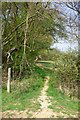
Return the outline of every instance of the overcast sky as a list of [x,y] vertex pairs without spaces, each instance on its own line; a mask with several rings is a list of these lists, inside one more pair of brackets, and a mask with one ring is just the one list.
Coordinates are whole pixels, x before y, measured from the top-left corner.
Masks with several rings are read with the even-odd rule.
[[[71,47],[71,49],[73,49],[74,51],[75,47],[78,51],[78,42],[76,38],[72,33],[72,35],[70,34],[67,36],[69,37],[68,40],[63,39],[65,40],[64,41],[60,38],[59,37],[59,42],[58,43],[54,43],[51,47],[52,48],[57,48],[61,51],[65,52],[69,50],[69,51],[72,51],[68,49]],[[75,15],[78,15],[76,14],[78,13],[73,10],[65,6],[67,5],[63,4],[59,4],[57,5],[59,10],[68,16],[67,20],[68,19],[71,17],[72,21],[74,17],[75,19]],[[78,33],[77,28],[75,30],[73,27],[72,31],[71,31],[70,27],[67,26],[67,23],[66,25],[66,29],[71,32],[72,32],[73,31],[76,33]],[[69,42],[70,39],[72,42]],[[52,8],[54,4],[55,3],[53,3]],[[77,18],[76,19],[77,21]]]
[[75,47],[78,51],[78,42],[76,41],[71,43],[69,42],[60,41],[59,43],[53,43],[55,44],[50,47],[52,48],[56,48],[63,52],[69,51],[67,50],[71,47],[74,51]]

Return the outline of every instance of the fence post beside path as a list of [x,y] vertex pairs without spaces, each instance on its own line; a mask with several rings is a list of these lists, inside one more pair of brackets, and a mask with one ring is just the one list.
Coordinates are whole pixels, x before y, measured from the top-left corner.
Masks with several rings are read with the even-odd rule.
[[7,88],[7,92],[10,93],[10,85],[11,73],[11,68],[8,68],[8,77]]

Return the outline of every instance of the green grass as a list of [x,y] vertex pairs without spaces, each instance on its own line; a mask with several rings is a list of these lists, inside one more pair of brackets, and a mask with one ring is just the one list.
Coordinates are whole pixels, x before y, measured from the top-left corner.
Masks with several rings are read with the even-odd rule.
[[42,69],[36,65],[34,65],[34,70],[33,71],[35,75],[37,73],[40,77],[45,78],[45,76],[47,76],[46,72]]
[[54,115],[50,116],[53,118],[54,118]]
[[[69,98],[66,94],[62,93],[57,89],[56,89],[58,86],[60,80],[58,74],[58,69],[57,71],[53,70],[55,69],[51,70],[44,68],[44,69],[46,72],[50,77],[49,84],[48,82],[49,87],[47,91],[47,95],[52,97],[54,98],[50,98],[52,105],[49,106],[50,109],[53,109],[54,113],[56,110],[56,112],[60,112],[60,111],[64,112],[65,111],[64,115],[65,114],[66,114],[70,116],[71,118],[70,113],[72,116],[72,114],[76,115],[78,111],[78,102],[73,100],[70,99],[72,98]],[[41,61],[41,64],[47,67],[49,67],[52,63],[53,62],[47,61]],[[63,66],[61,66],[60,67],[63,71]],[[53,63],[53,68],[56,67]],[[59,109],[60,108],[55,108],[57,107],[56,106],[61,108]],[[53,102],[56,101],[56,103]],[[56,76],[58,77],[55,77]]]
[[33,114],[28,113],[28,117],[29,119],[32,115]]
[[[50,79],[48,85],[49,83],[49,87],[47,91],[47,95],[53,97],[53,99],[51,99],[52,104],[53,105],[49,106],[49,108],[57,111],[58,112],[65,110],[66,110],[66,114],[70,114],[68,113],[75,114],[75,116],[78,110],[78,102],[70,99],[66,94],[62,93],[58,90],[56,88],[57,85],[55,84],[58,83],[59,85],[59,78],[55,78],[55,75],[56,77],[58,73],[56,71],[52,73],[50,72],[49,71],[50,75]],[[56,106],[60,107],[60,109],[56,108]],[[55,104],[54,101],[57,101]]]
[[39,89],[31,90],[27,93],[26,91],[25,93],[20,95],[19,98],[15,97],[15,94],[10,93],[9,95],[6,91],[3,91],[3,95],[2,100],[3,101],[2,104],[3,108],[2,109],[3,111],[10,110],[18,110],[18,111],[27,109],[28,108],[32,108],[39,109],[40,108],[40,104],[38,103],[32,103],[32,99],[34,98],[36,100],[40,94],[41,88],[37,88]]
[[57,118],[63,118],[63,116],[57,116]]
[[71,118],[75,118],[72,116],[68,117]]
[[42,66],[51,67],[52,69],[53,65],[52,63],[43,62],[40,64],[44,65]]
[[[54,113],[55,111],[59,113],[60,111],[64,113],[65,114],[69,115],[71,118],[73,113],[75,116],[78,110],[78,102],[70,99],[68,96],[63,93],[62,93],[58,90],[56,89],[58,84],[59,84],[59,83],[58,69],[56,72],[54,69],[52,70],[46,68],[42,69],[40,68],[36,65],[34,65],[33,71],[33,75],[29,76],[29,78],[25,78],[23,81],[23,79],[21,80],[22,82],[28,80],[26,81],[30,83],[29,87],[28,85],[27,87],[28,87],[25,92],[22,91],[17,89],[15,92],[11,92],[14,90],[12,89],[10,94],[9,95],[6,91],[6,88],[2,90],[2,102],[3,100],[2,105],[2,111],[11,110],[17,110],[19,111],[24,110],[28,108],[34,112],[39,109],[40,109],[41,104],[35,100],[40,96],[41,92],[42,89],[44,85],[45,77],[49,75],[50,77],[49,84],[48,82],[49,88],[47,90],[47,95],[52,97],[54,98],[50,98],[52,105],[49,106],[50,109],[53,109]],[[47,67],[51,67],[55,68],[57,66],[53,64],[53,61],[40,61],[41,64]],[[32,103],[32,100],[36,101],[35,103]],[[28,117],[32,116],[31,115],[30,113]],[[58,118],[61,118],[61,116],[58,116]],[[61,68],[62,69],[63,69],[62,65]],[[60,107],[60,109],[58,108],[56,107]],[[56,103],[53,102],[56,101]],[[57,75],[58,77],[56,77]],[[17,103],[19,104],[16,104]]]
[[[15,81],[16,85],[11,87],[11,92],[9,93],[7,93],[6,86],[5,88],[3,84],[2,95],[2,111],[11,110],[18,110],[18,111],[27,109],[28,108],[33,109],[34,107],[36,111],[38,108],[39,110],[40,106],[39,102],[33,103],[32,102],[33,98],[36,101],[39,96],[40,96],[42,88],[43,88],[46,74],[44,70],[43,70],[37,66],[36,65],[34,66],[33,75],[29,76],[29,78],[26,78],[26,77],[23,79],[19,81],[18,82],[21,83],[25,82],[25,84],[23,86],[19,85],[21,86],[17,88],[17,81]],[[28,84],[29,82],[29,86]]]
[[[76,115],[78,110],[78,102],[72,100],[62,93],[57,90],[53,89],[54,88],[49,88],[47,91],[48,96],[50,96],[54,97],[54,99],[51,99],[51,103],[53,104],[48,107],[51,109],[53,109],[54,113],[56,110],[56,112],[60,112],[61,111],[65,114],[69,115],[72,114]],[[71,101],[66,101],[66,98],[70,100]],[[56,99],[57,103],[55,104],[54,102]],[[60,107],[60,109],[56,108],[56,106]],[[65,113],[63,112],[65,109],[66,112]]]

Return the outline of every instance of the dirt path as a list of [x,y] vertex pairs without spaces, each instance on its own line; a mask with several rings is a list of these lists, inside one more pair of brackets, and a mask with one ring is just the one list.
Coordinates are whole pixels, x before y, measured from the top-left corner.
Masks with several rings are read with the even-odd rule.
[[47,67],[41,64],[41,63],[37,63],[35,64],[43,69],[44,68],[52,70],[54,68],[48,67]]
[[[66,112],[64,108],[62,113],[61,111],[59,112],[56,111],[56,109],[53,113],[53,109],[50,109],[47,107],[51,105],[52,107],[51,102],[50,98],[51,99],[53,99],[53,97],[47,96],[46,91],[48,88],[49,75],[48,77],[47,75],[46,80],[44,86],[41,92],[41,97],[40,95],[38,99],[37,100],[37,101],[32,100],[32,102],[36,102],[35,103],[38,101],[41,105],[40,109],[36,111],[33,112],[31,109],[29,113],[27,108],[25,111],[21,111],[19,112],[15,110],[13,111],[7,111],[3,112],[3,117],[5,118],[9,118],[9,115],[8,117],[7,113],[10,113],[10,117],[12,118],[59,118],[57,117],[64,118],[70,118],[68,117],[70,116],[65,113]],[[56,108],[61,109],[60,105],[58,105],[60,106],[56,105]],[[37,64],[38,66],[42,68],[42,65],[41,64]],[[32,116],[30,117],[28,117],[28,114],[32,114]],[[74,115],[70,115],[73,116],[75,118],[77,118],[77,114],[76,116]],[[54,104],[56,104],[56,102],[58,101],[54,100]],[[12,114],[14,113],[14,114],[12,117],[11,114]],[[44,66],[43,67],[44,69]]]
[[[51,105],[49,98],[46,93],[46,91],[48,88],[49,75],[48,77],[47,75],[46,80],[44,86],[41,92],[41,97],[40,95],[38,99],[37,100],[37,102],[38,100],[41,105],[40,109],[37,111],[33,113],[32,111],[32,115],[33,114],[30,118],[50,118],[53,114],[53,110],[49,109],[48,106]],[[21,111],[19,112],[15,110],[16,111],[7,111],[3,113],[4,119],[6,117],[10,117],[8,116],[7,115],[8,113],[12,113],[10,114],[15,113],[13,114],[15,115],[10,118],[16,118],[14,117],[18,118],[23,117],[21,118],[26,118],[29,116],[25,113],[29,110],[22,111],[22,114]],[[35,102],[36,102],[36,101],[35,100]],[[31,111],[30,112],[31,114]]]
[[52,116],[53,112],[52,110],[47,107],[50,105],[51,105],[50,100],[48,100],[48,98],[46,94],[46,89],[47,91],[48,87],[49,76],[47,76],[44,86],[41,92],[41,96],[39,96],[38,101],[40,102],[41,106],[41,110],[36,112],[32,117],[35,118],[50,118]]
[[[28,110],[29,109],[27,109],[23,111],[17,112],[19,111],[13,110],[15,111],[10,111],[10,110],[3,112],[3,118],[58,118],[59,115],[61,118],[69,118],[69,116],[68,115],[61,112],[57,112],[56,109],[54,113],[53,110],[54,109],[50,109],[47,107],[51,105],[50,99],[54,98],[53,97],[47,96],[46,91],[48,88],[49,75],[48,77],[47,75],[46,80],[44,86],[41,92],[41,96],[38,97],[40,98],[36,99],[38,100],[33,102],[37,102],[38,101],[41,105],[40,109],[38,111],[34,112],[33,113],[31,109],[29,113]],[[32,114],[32,116],[30,117],[28,117],[28,114]],[[59,109],[61,108],[59,106],[55,106]],[[74,118],[77,118],[77,116],[73,115]],[[57,101],[54,101],[54,105],[56,102]]]

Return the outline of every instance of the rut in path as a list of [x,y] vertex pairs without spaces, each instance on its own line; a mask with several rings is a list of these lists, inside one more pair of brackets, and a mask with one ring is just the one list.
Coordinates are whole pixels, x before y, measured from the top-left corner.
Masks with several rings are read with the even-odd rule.
[[52,116],[53,112],[52,110],[47,107],[52,104],[50,102],[48,99],[48,96],[46,94],[46,90],[48,89],[48,85],[49,77],[48,75],[47,78],[45,82],[44,86],[41,92],[41,96],[39,96],[38,101],[40,102],[41,106],[41,111],[36,112],[33,116],[33,117],[38,118],[50,118]]

